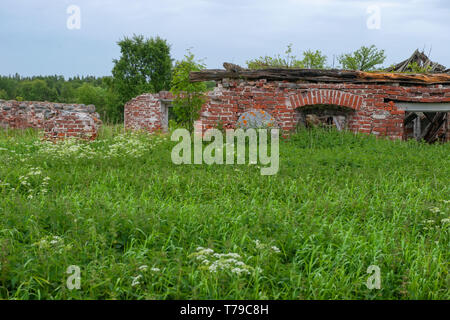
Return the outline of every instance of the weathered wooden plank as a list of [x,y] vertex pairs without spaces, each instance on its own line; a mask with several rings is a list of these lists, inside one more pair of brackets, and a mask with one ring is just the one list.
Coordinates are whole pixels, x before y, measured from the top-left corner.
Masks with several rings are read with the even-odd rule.
[[239,70],[232,70],[212,69],[189,73],[191,82],[208,81],[219,81],[223,79],[238,79],[255,80],[262,79],[284,81],[301,81],[324,82],[378,83],[400,83],[423,84],[450,84],[450,74],[414,74],[396,73],[374,72],[369,72],[346,70],[340,70],[332,69],[328,70],[320,69],[294,69],[272,68],[268,69],[250,70],[245,69]]
[[445,122],[446,114],[446,113],[441,112],[437,112],[430,123],[423,132],[423,138],[426,142],[430,143],[434,143],[438,139],[437,135],[439,131],[442,127]]
[[439,115],[435,118],[437,118],[435,122],[434,121],[434,126],[433,130],[430,135],[430,137],[427,141],[427,142],[432,143],[436,142],[438,139],[438,133],[442,127],[445,123],[446,118],[445,117],[445,113],[439,113]]
[[404,122],[405,127],[410,122],[415,120],[418,116],[415,112],[412,112],[410,113],[405,117]]

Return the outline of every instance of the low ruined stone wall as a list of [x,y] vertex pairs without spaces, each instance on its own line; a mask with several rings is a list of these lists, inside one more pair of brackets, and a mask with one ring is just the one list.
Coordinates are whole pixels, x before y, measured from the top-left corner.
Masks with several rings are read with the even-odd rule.
[[101,124],[98,113],[95,112],[95,106],[91,105],[70,104],[66,104],[47,102],[17,101],[8,101],[0,100],[0,128],[23,129],[29,128],[44,129],[46,138],[57,139],[72,137],[94,140],[97,136],[98,129]]
[[[404,125],[405,111],[398,108],[398,102],[446,103],[450,102],[450,85],[414,85],[402,86],[398,84],[377,84],[331,83],[271,81],[263,80],[250,81],[244,80],[224,80],[217,82],[216,88],[207,94],[207,101],[202,107],[200,120],[195,123],[196,129],[204,131],[210,128],[219,126],[233,129],[243,113],[253,110],[263,110],[271,115],[282,130],[293,131],[306,113],[328,108],[332,106],[337,115],[346,115],[345,128],[354,132],[359,132],[389,137],[393,139],[405,139],[405,130]],[[151,132],[162,129],[167,121],[162,107],[173,97],[166,93],[158,94],[145,94],[134,99],[125,105],[125,127],[132,129],[146,130]],[[450,140],[450,130],[447,131],[447,140]],[[446,122],[450,129],[450,121]]]

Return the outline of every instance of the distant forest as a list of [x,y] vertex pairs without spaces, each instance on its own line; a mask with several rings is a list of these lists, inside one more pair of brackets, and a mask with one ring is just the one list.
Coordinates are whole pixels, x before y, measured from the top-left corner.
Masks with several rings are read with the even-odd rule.
[[122,106],[118,96],[108,89],[107,82],[109,77],[101,77],[99,78],[91,76],[85,77],[74,77],[66,80],[63,76],[44,76],[22,77],[17,74],[13,76],[0,76],[0,99],[7,100],[30,101],[47,101],[65,103],[94,104],[103,121],[110,123],[114,123],[121,122],[123,116],[120,108]]

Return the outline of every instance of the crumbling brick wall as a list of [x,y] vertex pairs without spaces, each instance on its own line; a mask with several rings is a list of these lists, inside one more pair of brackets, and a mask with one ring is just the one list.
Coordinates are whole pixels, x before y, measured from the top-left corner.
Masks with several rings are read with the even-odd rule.
[[[287,131],[294,130],[299,120],[299,113],[310,108],[322,108],[331,105],[346,112],[347,116],[347,128],[354,132],[359,132],[389,137],[393,139],[405,139],[404,126],[405,111],[398,107],[398,102],[450,102],[450,86],[444,85],[414,85],[402,86],[398,84],[380,84],[328,83],[318,83],[257,80],[255,81],[223,79],[217,83],[216,88],[207,94],[207,101],[201,111],[201,118],[196,124],[196,129],[203,131],[207,129],[219,126],[226,127],[234,127],[239,118],[244,112],[255,109],[262,109],[270,113],[276,120],[280,128]],[[159,94],[146,94],[130,101],[125,107],[125,124],[127,128],[147,130],[151,132],[161,129],[164,118],[160,113],[162,100],[171,98],[166,95],[162,99]]]
[[168,127],[168,108],[171,100],[173,100],[173,95],[169,92],[164,92],[164,91],[157,94],[144,94],[137,97],[128,102],[124,107],[124,124],[126,129],[137,130],[145,130],[150,132],[161,131],[167,131]]
[[44,129],[46,138],[57,139],[72,137],[87,139],[93,140],[97,137],[98,130],[101,123],[98,113],[95,112],[95,106],[91,105],[70,104],[66,104],[47,102],[17,101],[8,101],[0,100],[0,128],[23,129],[29,128]]

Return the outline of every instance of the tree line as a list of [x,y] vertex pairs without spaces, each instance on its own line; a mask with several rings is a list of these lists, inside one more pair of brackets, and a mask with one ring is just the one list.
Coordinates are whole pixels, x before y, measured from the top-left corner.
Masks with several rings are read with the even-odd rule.
[[[119,58],[113,60],[114,65],[110,76],[106,77],[74,77],[66,79],[62,76],[45,76],[23,77],[17,74],[12,76],[0,76],[0,99],[7,100],[32,101],[48,101],[64,103],[94,104],[103,121],[107,123],[118,123],[123,121],[123,107],[126,102],[143,93],[156,93],[163,90],[172,91],[177,97],[174,104],[172,117],[180,124],[192,130],[192,123],[198,118],[198,114],[203,101],[201,93],[213,88],[215,83],[190,83],[189,78],[189,72],[202,70],[206,67],[202,60],[197,60],[189,49],[184,57],[179,61],[174,62],[171,56],[171,48],[168,41],[159,37],[145,38],[141,35],[134,35],[118,41],[121,54]],[[303,52],[301,59],[294,55],[291,43],[283,55],[265,56],[247,61],[247,68],[254,69],[275,67],[296,68],[330,68],[327,64],[327,57],[320,51],[307,50]],[[338,59],[343,69],[360,70],[374,70],[376,66],[382,64],[386,57],[383,50],[379,50],[374,46],[360,48],[352,53],[340,55]]]

